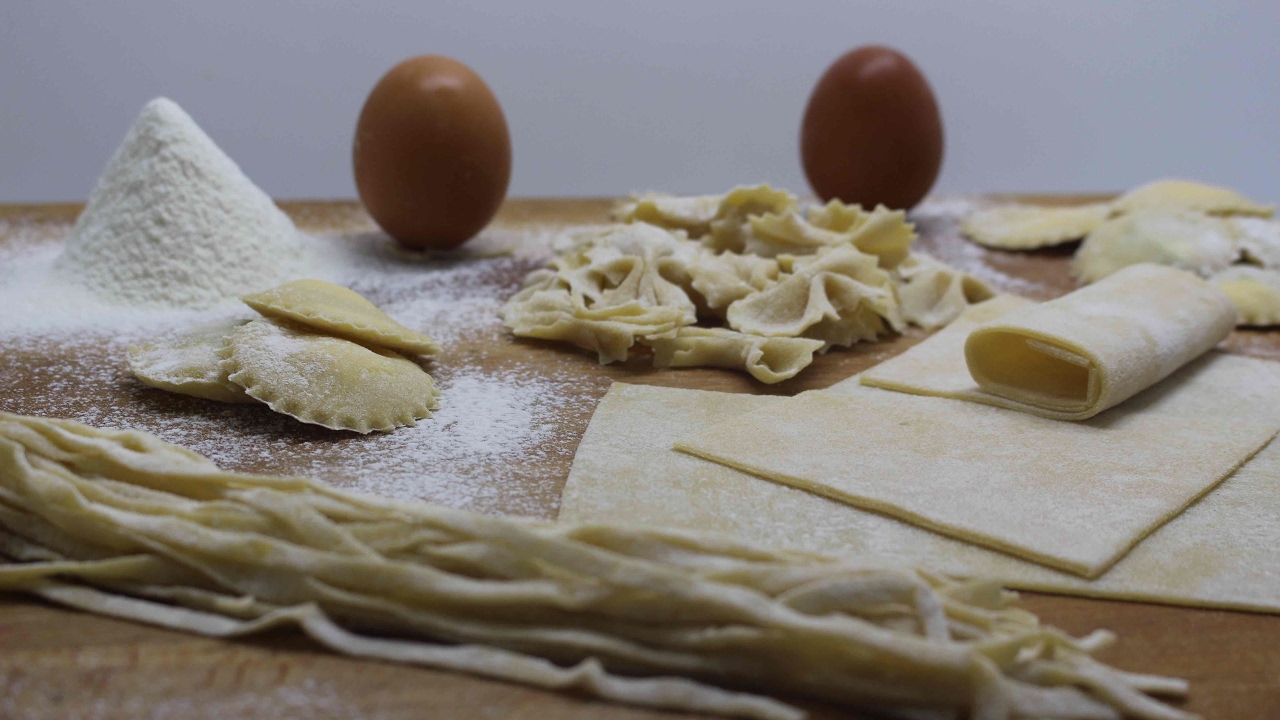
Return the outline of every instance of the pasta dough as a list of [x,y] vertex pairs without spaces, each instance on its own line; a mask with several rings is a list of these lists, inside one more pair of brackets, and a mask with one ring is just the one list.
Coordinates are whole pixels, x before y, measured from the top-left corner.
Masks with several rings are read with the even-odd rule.
[[894,276],[896,284],[899,309],[902,320],[926,329],[934,329],[950,323],[971,305],[993,298],[996,294],[985,282],[971,275],[956,270],[924,254],[912,253],[895,269]]
[[1226,220],[1235,234],[1239,245],[1246,261],[1268,269],[1280,269],[1280,221],[1253,217],[1234,217]]
[[248,295],[241,300],[264,316],[294,321],[355,342],[411,353],[434,354],[441,348],[433,339],[412,330],[395,321],[358,293],[336,284],[314,279],[304,279],[288,283],[264,292]]
[[981,245],[997,249],[1028,250],[1057,245],[1082,238],[1092,232],[1106,220],[1112,209],[1110,203],[1092,203],[1075,206],[1051,207],[1024,205],[1007,205],[977,211],[968,216],[961,224],[961,231],[969,238]]
[[[577,687],[607,698],[645,705],[772,719],[800,720],[804,713],[778,701],[678,677],[632,678],[611,675],[605,668],[622,667],[631,674],[696,676],[774,692],[791,692],[845,704],[877,706],[910,717],[1070,717],[1190,720],[1191,716],[1150,699],[1145,692],[1185,694],[1184,681],[1118,672],[1088,657],[1112,637],[1100,632],[1076,641],[1011,607],[997,586],[982,581],[958,582],[913,570],[869,568],[820,556],[773,551],[711,535],[604,525],[569,527],[347,494],[307,480],[225,473],[201,459],[188,459],[146,434],[96,430],[74,423],[0,414],[0,552],[17,561],[0,565],[0,585],[80,608],[216,636],[234,636],[294,623],[328,647],[360,656],[412,662],[556,688]],[[350,632],[342,624],[408,635],[410,639],[381,639]],[[580,664],[565,668],[534,656]]]
[[[670,449],[676,441],[713,425],[757,412],[766,413],[790,401],[786,398],[631,385],[615,383],[600,403],[579,446],[563,494],[559,521],[569,523],[627,522],[643,526],[719,532],[766,545],[847,557],[880,566],[917,565],[961,577],[982,576],[998,578],[1009,587],[1072,595],[1280,613],[1280,523],[1280,494],[1274,491],[1275,478],[1280,475],[1280,441],[1273,441],[1227,480],[1141,542],[1100,577],[1089,580],[938,534],[878,513],[866,511]],[[1229,418],[1237,414],[1276,413],[1280,376],[1271,364],[1215,354],[1210,361],[1227,363],[1247,375],[1253,391],[1203,408]],[[857,385],[855,377],[830,390],[838,393]]]
[[654,349],[654,367],[711,366],[745,370],[758,380],[768,384],[776,383],[794,376],[812,362],[813,354],[823,347],[823,341],[800,338],[769,338],[718,328],[685,327],[678,330],[674,336],[647,341]]
[[678,196],[661,193],[645,193],[620,203],[614,208],[613,217],[620,222],[643,222],[671,229],[683,230],[691,237],[698,238],[710,232],[710,223],[715,218],[723,196],[716,195]]
[[905,211],[893,211],[879,205],[869,214],[857,206],[847,206],[834,199],[826,206],[811,210],[809,221],[794,210],[751,217],[749,221],[750,233],[745,239],[743,252],[770,258],[786,253],[798,254],[812,253],[824,248],[845,244],[851,245],[862,252],[876,256],[881,268],[893,269],[907,257],[910,245],[916,240],[915,226],[905,221]]
[[802,256],[790,260],[791,274],[770,288],[737,301],[729,306],[726,316],[731,328],[743,332],[771,337],[807,337],[821,340],[832,345],[850,345],[861,340],[871,340],[893,328],[903,328],[889,274],[878,267],[875,257],[843,245],[825,249],[812,256]]
[[1229,296],[1237,309],[1237,324],[1244,326],[1265,326],[1280,325],[1280,271],[1243,265],[1239,265],[1227,269],[1213,276],[1209,282],[1219,288]]
[[879,511],[946,534],[1092,579],[1103,572],[1146,535],[1177,514],[1241,465],[1280,431],[1280,421],[1271,418],[1205,419],[1162,408],[1165,394],[1247,392],[1236,377],[1211,366],[1197,374],[1198,365],[1154,390],[1151,396],[1085,423],[1064,423],[1009,410],[940,398],[896,393],[856,386],[839,395],[805,393],[775,408],[729,421],[677,442],[676,449],[864,508]]
[[226,344],[227,336],[246,321],[242,320],[222,320],[195,326],[146,344],[129,347],[128,365],[133,375],[146,384],[159,389],[206,399],[231,403],[254,403],[254,399],[246,395],[242,387],[230,381],[222,367],[222,360],[217,354]]
[[229,379],[243,387],[248,395],[267,404],[273,410],[306,422],[337,430],[352,430],[363,433],[414,425],[417,419],[427,418],[438,405],[439,394],[430,375],[413,362],[389,350],[369,348],[347,340],[314,333],[303,325],[260,318],[232,332],[225,347],[220,353]]
[[1100,283],[1037,306],[1025,308],[972,329],[964,344],[964,358],[972,378],[993,403],[1062,420],[1082,420],[1124,401],[1205,352],[1227,336],[1234,324],[1235,308],[1223,292],[1187,273],[1156,265],[1132,266]]
[[1269,217],[1275,212],[1273,207],[1259,204],[1232,190],[1183,180],[1167,179],[1152,182],[1129,191],[1115,200],[1113,206],[1115,213],[1128,213],[1145,210],[1172,211],[1194,211],[1217,215],[1246,215]]
[[1190,275],[1170,268],[1138,265],[1103,282],[1041,305],[1013,296],[1001,296],[967,309],[955,322],[926,341],[862,374],[861,383],[905,392],[968,400],[1023,411],[1060,420],[1082,420],[1126,400],[1213,346],[1230,332],[1235,310],[1228,297]]
[[1072,273],[1083,283],[1096,282],[1128,266],[1143,263],[1154,263],[1171,266],[1206,277],[1226,268],[1241,255],[1234,233],[1227,221],[1197,213],[1145,210],[1127,214],[1108,220],[1088,235],[1072,260]]

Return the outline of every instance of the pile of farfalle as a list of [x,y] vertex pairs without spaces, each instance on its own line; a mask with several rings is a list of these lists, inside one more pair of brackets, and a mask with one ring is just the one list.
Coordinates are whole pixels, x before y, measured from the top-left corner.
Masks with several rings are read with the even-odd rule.
[[1093,283],[1129,265],[1147,262],[1163,264],[1193,272],[1221,287],[1238,306],[1238,324],[1246,326],[1280,325],[1280,221],[1273,219],[1274,207],[1259,204],[1233,190],[1182,180],[1161,180],[1133,189],[1111,202],[1062,207],[1006,205],[981,210],[970,215],[961,226],[966,236],[984,246],[1008,250],[1032,250],[1085,238],[1072,261],[1072,272],[1081,283]]
[[878,569],[852,561],[750,546],[722,536],[607,524],[561,525],[349,494],[306,479],[226,473],[207,459],[144,433],[93,428],[73,422],[0,413],[0,590],[31,593],[61,605],[214,637],[243,636],[295,625],[326,647],[349,655],[454,670],[551,689],[569,689],[629,704],[767,720],[800,720],[806,713],[770,695],[797,695],[912,718],[1038,718],[1184,720],[1190,716],[1155,700],[1146,693],[1183,694],[1183,681],[1117,671],[1090,656],[1113,637],[1102,631],[1075,640],[1016,607],[994,581],[959,581],[908,568]]
[[792,193],[762,185],[737,188],[724,195],[683,197],[658,194],[637,196],[614,209],[618,224],[577,240],[545,268],[529,274],[523,289],[501,309],[502,318],[517,336],[570,342],[598,354],[601,364],[625,360],[635,347],[648,347],[658,367],[714,366],[745,370],[761,382],[772,383],[792,377],[812,362],[813,354],[902,331],[910,323],[927,329],[945,325],[970,304],[992,297],[993,291],[982,282],[910,249],[917,235],[903,212],[879,207],[869,211],[835,201],[805,208]]

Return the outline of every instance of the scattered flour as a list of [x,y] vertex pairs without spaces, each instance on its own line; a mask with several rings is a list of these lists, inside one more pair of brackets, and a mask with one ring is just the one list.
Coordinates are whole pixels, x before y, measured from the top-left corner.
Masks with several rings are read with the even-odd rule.
[[545,515],[556,507],[561,478],[544,470],[547,461],[567,468],[577,436],[566,432],[565,421],[584,423],[602,389],[578,378],[561,380],[514,358],[504,363],[484,358],[506,338],[496,310],[516,290],[527,272],[543,263],[559,227],[499,227],[486,232],[469,251],[428,256],[406,255],[384,236],[376,233],[316,235],[307,247],[333,280],[356,289],[399,321],[438,340],[445,349],[425,366],[441,388],[440,410],[414,427],[364,437],[305,425],[256,405],[231,405],[180,396],[146,387],[129,374],[125,361],[128,346],[175,328],[231,317],[256,318],[255,312],[238,302],[206,310],[138,308],[107,305],[85,294],[50,293],[50,265],[61,251],[69,230],[64,222],[0,221],[0,355],[15,352],[20,361],[0,364],[0,388],[23,382],[40,386],[38,398],[21,392],[0,398],[0,410],[72,418],[95,425],[142,429],[208,456],[226,468],[306,475],[347,489],[396,498],[412,498],[485,512]]
[[195,123],[175,102],[159,97],[146,104],[104,170],[67,243],[65,252],[52,266],[57,277],[112,304],[159,308],[207,308],[250,292],[268,289],[288,280],[313,274],[299,232],[292,222]]
[[919,236],[918,247],[941,262],[984,281],[998,291],[1026,295],[1043,299],[1055,294],[1052,289],[1041,284],[1008,274],[994,267],[989,261],[994,252],[960,237],[960,223],[969,214],[981,207],[979,200],[960,197],[927,198],[909,213],[908,219],[916,224]]

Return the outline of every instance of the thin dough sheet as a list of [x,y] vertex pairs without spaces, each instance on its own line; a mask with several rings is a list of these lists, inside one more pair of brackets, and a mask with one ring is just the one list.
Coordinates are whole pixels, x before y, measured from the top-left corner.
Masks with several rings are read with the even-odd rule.
[[[789,401],[785,398],[631,385],[615,383],[598,407],[578,449],[563,494],[559,520],[572,523],[622,523],[724,533],[764,545],[850,557],[887,566],[917,565],[961,576],[993,577],[1014,588],[1083,596],[1280,613],[1280,523],[1280,492],[1275,491],[1275,478],[1280,476],[1280,443],[1275,441],[1217,488],[1147,538],[1097,580],[1087,580],[954,539],[670,449],[674,441],[715,424],[755,412],[767,412]],[[1260,412],[1270,403],[1271,393],[1252,393],[1245,400]],[[857,379],[839,388],[856,387]]]
[[1086,577],[1097,577],[1151,531],[1173,517],[1249,459],[1280,430],[1280,421],[1267,415],[1236,418],[1185,412],[1191,404],[1183,395],[1208,391],[1224,397],[1255,390],[1238,380],[1231,363],[1192,366],[1140,399],[1088,422],[1067,423],[985,405],[855,386],[842,388],[843,394],[804,394],[774,408],[740,417],[678,442],[677,449],[856,506],[888,514],[933,530]]
[[1128,268],[1103,282],[1038,306],[1019,299],[1003,298],[972,307],[944,331],[902,355],[864,373],[863,384],[922,394],[961,398],[1014,409],[1058,420],[1084,420],[1120,403],[1161,380],[1226,337],[1235,324],[1236,308],[1226,293],[1187,273],[1152,264]]

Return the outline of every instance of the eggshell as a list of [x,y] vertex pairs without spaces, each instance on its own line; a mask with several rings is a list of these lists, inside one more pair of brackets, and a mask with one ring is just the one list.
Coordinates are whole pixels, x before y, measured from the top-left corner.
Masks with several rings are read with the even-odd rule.
[[417,249],[451,249],[477,234],[495,215],[505,196],[511,173],[511,146],[507,123],[498,101],[484,81],[466,65],[445,56],[429,55],[411,58],[392,68],[373,88],[360,113],[353,145],[354,174],[361,199],[376,222],[403,245]]
[[902,209],[913,207],[929,192],[940,170],[944,146],[941,116],[931,87],[916,66],[905,55],[884,46],[865,46],[852,50],[835,61],[819,80],[810,97],[801,127],[801,154],[805,173],[814,191],[825,201],[835,198],[869,207],[879,204]]

